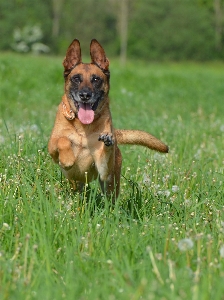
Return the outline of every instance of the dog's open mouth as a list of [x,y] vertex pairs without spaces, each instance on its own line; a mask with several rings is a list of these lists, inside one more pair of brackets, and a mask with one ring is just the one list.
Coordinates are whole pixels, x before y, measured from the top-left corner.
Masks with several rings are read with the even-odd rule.
[[99,100],[94,103],[88,103],[80,102],[76,102],[76,105],[78,109],[78,117],[80,121],[84,124],[91,124],[93,122],[94,118],[94,112],[97,108],[99,101]]
[[94,118],[94,112],[90,104],[88,104],[80,102],[79,104],[78,117],[80,121],[84,124],[91,124],[93,122]]

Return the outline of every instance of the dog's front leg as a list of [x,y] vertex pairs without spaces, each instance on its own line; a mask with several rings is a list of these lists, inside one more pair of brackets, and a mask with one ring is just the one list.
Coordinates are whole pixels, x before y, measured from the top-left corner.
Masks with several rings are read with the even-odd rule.
[[114,151],[115,151],[114,140],[112,133],[104,133],[99,136],[98,141],[102,141],[103,143],[96,153],[95,158],[95,162],[99,175],[101,181],[104,182],[109,180],[111,173],[112,168],[113,170],[114,162],[114,156],[115,158]]
[[62,168],[66,170],[71,168],[74,164],[75,162],[75,158],[74,153],[72,147],[72,142],[66,137],[61,137],[59,138],[55,138],[50,140],[48,147],[49,152],[55,162],[59,164]]
[[96,161],[96,165],[99,173],[99,179],[102,190],[110,197],[112,196],[113,200],[118,197],[119,193],[120,182],[120,178],[121,164],[122,160],[120,151],[116,144],[112,134],[101,134],[98,140],[104,143],[103,147],[101,148],[101,152]]

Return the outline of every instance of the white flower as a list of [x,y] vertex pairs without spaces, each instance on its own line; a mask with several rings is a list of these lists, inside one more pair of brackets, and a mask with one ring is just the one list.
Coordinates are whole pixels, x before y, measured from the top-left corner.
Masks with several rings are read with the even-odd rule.
[[107,259],[107,263],[110,265],[114,264],[113,263],[113,261],[109,259],[108,261]]
[[164,183],[168,182],[168,181],[170,177],[169,175],[165,175],[162,179]]
[[186,199],[185,198],[184,203],[186,207],[190,207],[191,205],[191,200],[190,199]]
[[170,196],[170,191],[169,190],[165,190],[164,193],[165,196],[168,197]]
[[37,132],[39,131],[39,129],[38,125],[34,124],[33,123],[30,127],[31,132],[32,131]]
[[0,144],[2,144],[6,141],[5,140],[4,136],[0,135]]
[[3,223],[3,228],[7,230],[10,230],[10,228],[9,224],[5,223]]
[[187,251],[193,248],[194,243],[193,242],[190,238],[187,238],[183,239],[178,242],[178,246],[179,250],[185,252],[183,251]]
[[221,257],[224,258],[224,245],[222,245],[219,250],[220,254]]
[[198,149],[194,156],[195,159],[199,160],[201,157],[202,153],[201,149]]
[[170,191],[168,190],[159,190],[157,193],[158,195],[168,197],[170,196]]
[[149,176],[148,175],[144,173],[143,176],[143,184],[148,185],[150,185],[151,184],[151,180]]
[[165,156],[161,154],[156,152],[154,155],[154,160],[157,161],[161,162],[162,163],[165,161],[166,157]]
[[224,132],[224,125],[223,123],[220,127],[220,131]]
[[176,193],[177,192],[179,191],[179,187],[177,185],[173,185],[172,188],[172,192]]

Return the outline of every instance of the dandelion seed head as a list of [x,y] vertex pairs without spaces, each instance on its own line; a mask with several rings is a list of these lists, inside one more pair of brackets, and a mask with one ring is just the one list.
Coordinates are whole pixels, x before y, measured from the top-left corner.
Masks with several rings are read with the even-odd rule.
[[224,245],[221,245],[220,250],[219,248],[220,257],[223,258],[224,258]]
[[179,250],[184,252],[189,250],[193,248],[194,243],[193,242],[190,238],[185,238],[183,239],[178,242],[178,246]]
[[159,190],[157,193],[157,194],[162,196],[169,197],[171,192],[168,190],[163,190],[165,191]]
[[168,197],[170,196],[170,191],[169,190],[165,190],[164,193],[165,196]]
[[220,127],[220,131],[223,132],[224,132],[224,125],[223,123]]
[[173,185],[172,188],[172,192],[176,193],[177,192],[179,191],[179,187],[177,185]]
[[191,200],[189,199],[185,199],[184,201],[184,205],[188,207],[192,206],[191,205]]
[[2,144],[6,141],[5,140],[4,136],[0,135],[0,144]]
[[148,175],[144,173],[143,176],[143,184],[148,185],[150,185],[151,184],[151,180],[149,176]]

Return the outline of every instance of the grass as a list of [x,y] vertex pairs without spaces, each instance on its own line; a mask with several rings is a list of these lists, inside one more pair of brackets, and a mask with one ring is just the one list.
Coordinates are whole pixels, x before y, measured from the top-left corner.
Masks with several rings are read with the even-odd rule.
[[116,61],[111,61],[111,107],[115,127],[143,129],[159,137],[170,146],[170,154],[162,155],[137,146],[122,146],[123,162],[120,198],[112,209],[108,200],[100,193],[97,183],[92,183],[82,195],[71,193],[68,183],[48,155],[46,146],[53,125],[56,109],[63,91],[61,58],[23,56],[10,54],[0,54],[0,144],[0,213],[0,295],[1,299],[146,299],[224,299],[224,287],[222,281],[224,277],[224,196],[223,179],[224,157],[223,143],[224,127],[223,83],[224,71],[223,64],[170,63],[160,64],[129,62],[126,68],[121,68]]

